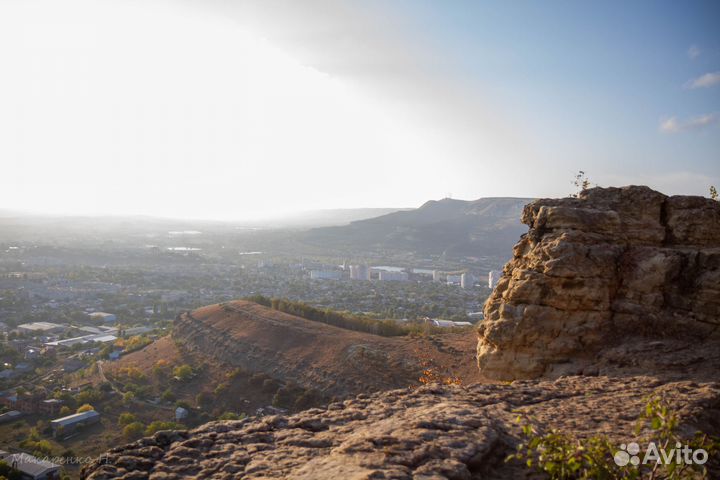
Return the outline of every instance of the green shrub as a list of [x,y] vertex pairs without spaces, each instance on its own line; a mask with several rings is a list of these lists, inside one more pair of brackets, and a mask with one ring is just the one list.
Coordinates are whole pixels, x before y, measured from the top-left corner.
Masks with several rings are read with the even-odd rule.
[[145,430],[144,425],[140,422],[136,421],[128,424],[123,428],[123,435],[126,439],[131,440],[136,439],[142,437]]
[[159,431],[166,430],[178,430],[185,429],[185,426],[175,422],[155,421],[149,424],[145,430],[145,435],[150,436],[154,434]]
[[186,381],[193,377],[193,370],[191,366],[186,364],[182,365],[174,368],[173,371],[173,375],[182,381]]
[[[526,417],[519,416],[517,422],[522,424],[522,431],[525,441],[519,444],[515,454],[509,456],[505,461],[518,460],[524,462],[527,466],[545,474],[552,480],[591,479],[596,480],[617,479],[628,480],[644,478],[671,480],[707,478],[707,471],[705,465],[677,463],[675,455],[671,456],[669,464],[658,463],[620,466],[614,460],[615,453],[618,449],[605,436],[594,436],[587,439],[578,439],[555,430],[548,432],[539,431]],[[720,450],[720,442],[699,432],[691,439],[684,439],[677,434],[678,418],[665,401],[659,398],[654,398],[649,401],[639,419],[636,431],[637,435],[645,428],[649,427],[652,433],[652,441],[660,448],[672,448],[677,444],[689,446],[693,450],[704,448],[711,458]]]
[[296,316],[350,330],[359,331],[384,336],[400,336],[410,334],[410,329],[391,320],[379,320],[364,316],[335,311],[330,309],[320,309],[301,302],[275,298],[271,299],[260,296],[253,296],[245,299],[267,307]]
[[134,414],[127,412],[120,414],[119,418],[118,419],[118,425],[121,426],[126,426],[132,423],[137,422],[137,418]]

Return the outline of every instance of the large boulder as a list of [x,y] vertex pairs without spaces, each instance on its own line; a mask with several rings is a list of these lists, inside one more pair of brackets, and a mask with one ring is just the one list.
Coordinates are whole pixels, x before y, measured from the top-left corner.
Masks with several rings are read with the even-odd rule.
[[622,188],[594,188],[581,193],[578,198],[536,200],[525,207],[522,221],[531,228],[515,247],[513,259],[505,266],[502,278],[485,305],[485,321],[479,326],[478,365],[485,377],[504,380],[598,371],[614,363],[627,363],[628,349],[617,349],[618,345],[627,344],[632,351],[639,344],[660,340],[671,342],[678,348],[696,342],[712,342],[719,347],[717,333],[720,322],[720,203],[703,197],[666,196],[647,187],[630,186]]

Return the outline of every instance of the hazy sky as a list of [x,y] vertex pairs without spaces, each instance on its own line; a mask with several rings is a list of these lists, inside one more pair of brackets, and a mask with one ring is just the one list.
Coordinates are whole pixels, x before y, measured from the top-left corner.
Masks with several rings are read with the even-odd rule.
[[339,207],[412,206],[447,196],[470,199],[487,196],[564,196],[570,192],[573,173],[583,168],[598,185],[647,184],[666,193],[706,194],[710,184],[720,185],[720,2],[527,2],[395,1],[73,0],[0,0],[0,208],[66,213],[137,213],[166,216],[235,219],[273,212]]

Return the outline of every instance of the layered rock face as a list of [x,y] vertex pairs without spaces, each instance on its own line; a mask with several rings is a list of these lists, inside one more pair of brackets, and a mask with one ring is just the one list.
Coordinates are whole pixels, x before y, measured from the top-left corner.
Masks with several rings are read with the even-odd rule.
[[523,463],[505,463],[506,456],[513,451],[520,437],[515,418],[522,411],[538,423],[583,437],[605,433],[617,444],[644,437],[647,433],[635,434],[636,421],[648,395],[661,395],[671,399],[691,434],[700,425],[705,432],[717,432],[720,415],[720,385],[716,383],[700,384],[687,381],[665,384],[649,377],[625,379],[567,377],[556,381],[521,381],[508,385],[475,385],[467,388],[433,386],[377,393],[331,404],[325,409],[312,409],[290,416],[278,415],[240,421],[212,422],[190,431],[163,432],[113,450],[83,471],[84,478],[93,480],[260,479],[331,480],[345,479],[449,480],[532,478]]
[[[522,221],[531,228],[514,248],[514,258],[505,266],[503,277],[485,305],[485,320],[479,327],[478,364],[484,376],[497,379],[531,378],[574,373],[611,373],[612,366],[644,361],[643,369],[662,365],[662,356],[651,357],[663,350],[676,350],[691,343],[710,351],[719,347],[717,332],[720,325],[720,203],[703,197],[675,196],[669,197],[645,187],[593,188],[574,198],[536,200],[525,207]],[[639,351],[650,355],[651,359],[636,358]]]

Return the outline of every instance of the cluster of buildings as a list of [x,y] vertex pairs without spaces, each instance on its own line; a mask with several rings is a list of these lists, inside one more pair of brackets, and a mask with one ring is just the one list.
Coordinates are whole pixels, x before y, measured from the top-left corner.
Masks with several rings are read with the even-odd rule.
[[[88,314],[89,318],[102,323],[97,326],[75,326],[67,324],[61,324],[43,321],[32,322],[19,325],[14,329],[23,336],[33,338],[35,342],[30,342],[26,339],[16,339],[11,342],[22,347],[26,343],[30,345],[39,342],[46,347],[71,347],[77,344],[96,343],[109,343],[117,340],[118,328],[108,325],[114,323],[117,319],[116,315],[103,312],[93,312]],[[127,329],[126,333],[131,334],[131,329]],[[41,351],[42,347],[34,350]]]
[[[396,267],[372,267],[360,264],[350,265],[346,263],[337,269],[316,269],[310,270],[310,278],[314,280],[341,280],[344,276],[344,272],[348,271],[350,280],[367,281],[375,279],[379,281],[409,281],[412,275],[431,275],[433,282],[456,286],[466,289],[471,289],[475,287],[478,280],[475,275],[467,271],[449,272],[444,272],[440,270],[408,269],[403,269]],[[501,271],[491,270],[488,275],[488,288],[494,288],[502,275]]]
[[35,392],[27,392],[19,394],[15,393],[10,393],[0,397],[0,403],[10,409],[9,413],[14,411],[20,414],[39,414],[49,416],[54,416],[58,415],[63,405],[62,400],[52,398],[48,399],[45,393],[40,390]]
[[[0,404],[11,410],[0,416],[0,423],[4,423],[18,418],[25,414],[34,414],[52,417],[59,415],[63,404],[63,400],[52,398],[47,398],[45,391],[39,390],[34,392],[10,393],[0,397]],[[54,436],[65,435],[73,432],[82,427],[99,422],[100,414],[94,410],[86,411],[51,420],[50,425]]]
[[[26,453],[11,453],[6,451],[0,450],[0,459],[13,469],[18,471],[23,480],[59,480],[61,477],[61,465],[57,464],[45,459],[41,459]],[[93,410],[89,410],[50,421],[54,436],[65,435],[72,433],[82,427],[100,422],[100,414]]]

